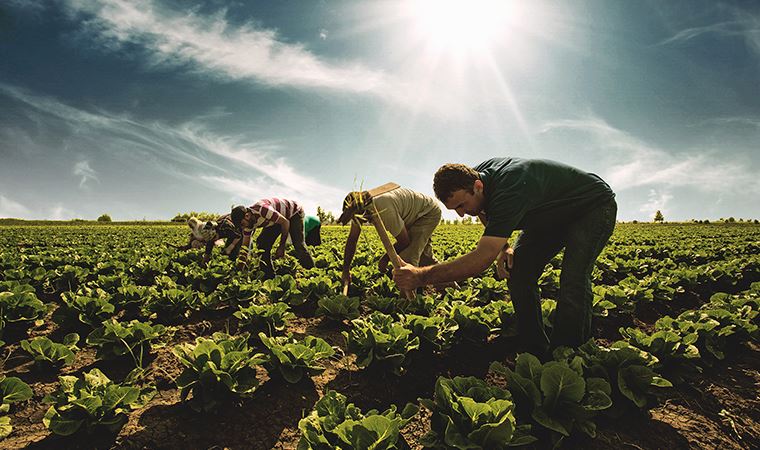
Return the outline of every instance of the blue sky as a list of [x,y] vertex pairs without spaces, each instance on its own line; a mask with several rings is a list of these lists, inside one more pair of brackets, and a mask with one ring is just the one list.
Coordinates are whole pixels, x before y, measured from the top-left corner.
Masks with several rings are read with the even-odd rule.
[[314,1],[66,0],[52,1],[4,0],[0,10],[0,217],[71,219],[110,214],[115,220],[164,219],[188,210],[227,212],[231,205],[274,195],[300,200],[311,214],[318,205],[336,212],[346,191],[393,181],[432,195],[432,174],[447,161],[474,164],[496,155],[555,159],[601,175],[617,191],[620,220],[650,219],[659,208],[668,220],[729,217],[760,218],[760,3],[749,1],[567,1],[452,0]]

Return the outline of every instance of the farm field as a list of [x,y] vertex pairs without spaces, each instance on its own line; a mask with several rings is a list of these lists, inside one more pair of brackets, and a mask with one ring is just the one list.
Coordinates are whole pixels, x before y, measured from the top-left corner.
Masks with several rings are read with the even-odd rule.
[[[440,293],[429,289],[410,300],[400,298],[390,277],[378,273],[376,262],[384,250],[373,230],[364,230],[354,260],[350,297],[339,296],[342,253],[348,227],[322,227],[323,245],[310,248],[317,267],[305,271],[291,255],[276,263],[277,278],[261,282],[254,271],[237,271],[216,249],[209,267],[200,267],[201,251],[178,251],[167,245],[187,242],[186,225],[0,226],[0,316],[1,366],[0,448],[255,448],[499,448],[507,443],[526,448],[714,448],[729,449],[760,448],[760,331],[760,224],[619,224],[594,269],[593,341],[576,350],[558,348],[551,361],[517,353],[516,329],[506,281],[497,281],[493,270]],[[471,250],[483,230],[479,225],[441,225],[434,235],[434,251],[441,261]],[[548,265],[540,281],[544,322],[550,328],[559,287],[560,255]]]

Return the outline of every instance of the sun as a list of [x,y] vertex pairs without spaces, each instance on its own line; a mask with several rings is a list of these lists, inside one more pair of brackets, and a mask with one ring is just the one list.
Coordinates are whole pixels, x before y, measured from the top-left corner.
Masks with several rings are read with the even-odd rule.
[[510,31],[515,29],[524,18],[523,2],[508,0],[412,0],[406,3],[407,13],[413,20],[413,33],[430,47],[440,52],[459,53],[475,53],[489,50],[507,37]]

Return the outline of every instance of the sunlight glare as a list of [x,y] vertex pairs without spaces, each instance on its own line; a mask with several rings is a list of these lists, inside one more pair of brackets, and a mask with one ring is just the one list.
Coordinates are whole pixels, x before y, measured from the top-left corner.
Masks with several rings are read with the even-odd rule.
[[520,7],[521,2],[506,0],[414,0],[408,3],[409,13],[415,20],[417,34],[432,47],[442,51],[461,52],[477,52],[487,50],[502,36],[521,21],[524,10]]

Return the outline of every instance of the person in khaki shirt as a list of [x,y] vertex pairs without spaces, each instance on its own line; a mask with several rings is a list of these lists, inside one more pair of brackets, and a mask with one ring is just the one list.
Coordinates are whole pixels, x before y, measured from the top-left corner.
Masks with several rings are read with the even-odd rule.
[[[337,222],[344,225],[351,221],[351,227],[345,248],[342,280],[345,285],[351,282],[350,268],[356,249],[356,245],[361,232],[361,224],[369,220],[368,213],[358,214],[358,203],[364,202],[366,206],[370,201],[374,204],[388,232],[396,241],[394,247],[403,260],[418,266],[426,266],[439,263],[432,251],[431,236],[441,219],[441,210],[437,202],[433,198],[406,188],[398,188],[371,198],[367,192],[350,192],[343,201],[343,211]],[[389,261],[388,256],[384,255],[378,263],[381,273],[386,273]]]

